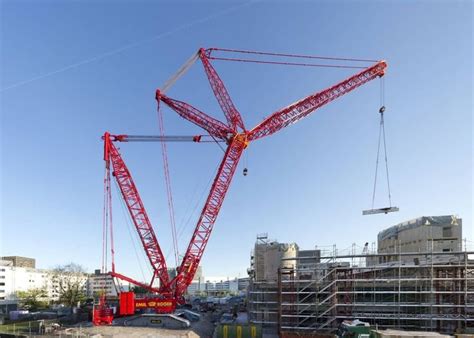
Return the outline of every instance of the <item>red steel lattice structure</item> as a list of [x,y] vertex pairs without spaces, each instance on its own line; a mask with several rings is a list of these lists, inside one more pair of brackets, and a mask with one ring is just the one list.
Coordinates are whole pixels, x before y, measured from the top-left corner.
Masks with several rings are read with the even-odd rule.
[[[207,131],[213,137],[227,143],[227,148],[192,236],[175,278],[169,280],[167,269],[164,257],[135,185],[128,170],[112,142],[123,140],[123,136],[116,137],[106,133],[104,137],[105,147],[105,161],[112,164],[115,176],[147,255],[154,270],[154,276],[149,286],[112,271],[113,275],[146,288],[150,291],[159,293],[175,302],[182,302],[183,295],[192,281],[201,259],[223,202],[242,154],[249,142],[272,134],[285,127],[298,121],[328,103],[370,81],[384,75],[387,65],[385,61],[378,61],[354,75],[324,90],[317,92],[275,112],[251,130],[246,129],[241,116],[233,103],[223,82],[210,62],[213,58],[211,53],[219,49],[199,49],[198,54],[203,66],[214,94],[226,118],[227,124],[210,116],[187,103],[170,98],[159,90],[155,91],[159,110],[161,101],[182,117]],[[160,279],[160,289],[152,287],[154,278]]]
[[[117,182],[124,200],[126,204],[135,227],[139,235],[143,247],[149,260],[154,272],[153,278],[159,278],[162,286],[161,290],[152,289],[151,291],[155,291],[165,292],[169,279],[165,259],[159,244],[152,225],[131,175],[117,148],[114,145],[109,133],[105,133],[104,137],[104,158],[107,170],[110,170],[110,164],[112,164],[113,174]],[[112,275],[121,278],[122,275],[115,273],[115,268],[113,263],[112,268]],[[152,288],[153,280],[151,281],[149,288]]]

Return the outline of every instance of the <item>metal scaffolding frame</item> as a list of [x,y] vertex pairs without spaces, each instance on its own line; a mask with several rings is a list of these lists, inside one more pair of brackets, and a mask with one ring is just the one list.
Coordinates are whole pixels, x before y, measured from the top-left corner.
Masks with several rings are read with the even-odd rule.
[[[249,317],[251,322],[277,328],[281,332],[334,332],[343,320],[359,319],[381,328],[395,328],[415,330],[425,330],[451,333],[468,329],[474,329],[474,260],[469,260],[469,255],[473,255],[474,251],[397,253],[338,255],[335,246],[331,254],[321,257],[322,262],[313,269],[280,268],[277,281],[252,281],[249,290]],[[376,263],[383,256],[392,256],[388,263]],[[408,263],[402,256],[413,256],[413,263]],[[360,264],[361,259],[365,259],[366,264]],[[359,261],[358,265],[353,263]]]

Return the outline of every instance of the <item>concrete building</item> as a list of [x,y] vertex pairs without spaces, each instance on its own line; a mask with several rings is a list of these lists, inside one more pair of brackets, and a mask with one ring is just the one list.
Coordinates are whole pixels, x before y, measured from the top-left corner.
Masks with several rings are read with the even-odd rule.
[[318,276],[314,275],[319,271],[315,269],[320,263],[321,250],[299,250],[296,262],[296,267],[299,274],[299,278],[314,278]]
[[[391,254],[400,252],[405,253],[428,252],[453,252],[462,250],[462,219],[452,215],[446,216],[424,216],[398,224],[381,231],[378,235],[378,254],[389,253]],[[413,263],[414,259],[423,259],[415,255],[413,256],[403,256],[401,261]],[[384,263],[398,258],[395,256],[381,256],[378,263]]]
[[187,294],[192,296],[197,295],[201,293],[205,292],[206,288],[206,283],[201,281],[202,280],[193,280],[193,282],[189,285],[187,290]]
[[11,260],[0,260],[0,302],[4,300],[7,301],[13,301],[17,299],[17,291],[27,291],[33,289],[44,289],[48,291],[48,295],[52,297],[53,293],[50,285],[48,271],[38,269],[14,266],[14,262]]
[[[474,261],[469,258],[474,256],[474,251],[461,247],[462,229],[462,220],[454,216],[424,216],[388,228],[378,234],[379,249],[369,251],[367,242],[362,253],[338,254],[337,248],[312,254],[299,250],[299,256],[295,260],[299,262],[295,267],[279,268],[277,280],[259,280],[255,271],[255,255],[251,255],[250,282],[248,297],[248,313],[250,323],[260,324],[269,332],[278,332],[283,336],[293,336],[335,332],[342,321],[357,318],[380,328],[398,328],[436,331],[450,334],[472,332],[474,328]],[[306,260],[312,256],[317,257],[314,261]]]
[[188,287],[187,292],[187,294],[193,296],[198,294],[204,292],[206,288],[206,284],[205,279],[203,274],[203,270],[201,266],[198,266],[198,269],[197,269],[192,282],[191,283]]
[[7,261],[4,261],[0,260],[0,301],[5,300],[7,292],[6,291],[6,269]]
[[[286,275],[282,278],[310,278],[314,277],[314,268],[320,261],[320,250],[299,250],[297,243],[281,243],[272,240],[268,240],[267,234],[258,235],[251,257],[251,266],[248,271],[250,277],[248,289],[249,307],[249,316],[256,324],[275,325],[277,322],[277,288],[279,277],[279,271],[283,269],[291,271],[298,271],[298,275]],[[301,264],[302,270],[296,268]],[[260,304],[265,304],[264,308]]]
[[218,282],[215,283],[215,289],[218,291],[224,291],[232,293],[237,293],[238,291],[238,279],[236,278],[231,280],[230,279],[226,280],[222,280]]
[[242,278],[238,278],[238,290],[239,292],[243,292],[247,291],[248,288],[250,283],[250,279],[249,277],[246,277]]
[[87,294],[87,286],[88,274],[78,274],[72,277],[64,274],[58,274],[52,270],[31,268],[27,266],[34,265],[35,260],[30,258],[25,260],[23,257],[13,256],[13,259],[5,260],[0,260],[0,309],[6,304],[14,304],[18,303],[18,292],[23,291],[28,291],[34,289],[42,289],[46,291],[47,296],[44,301],[56,301],[60,299],[61,289],[66,283],[66,281],[78,282],[83,291]]
[[94,274],[88,276],[86,284],[87,296],[92,297],[100,295],[104,292],[107,297],[114,297],[118,296],[118,289],[115,283],[113,278],[108,274],[104,274],[99,270],[95,270]]
[[237,294],[239,290],[238,289],[239,282],[237,277],[233,279],[222,280],[212,281],[207,280],[205,284],[204,293],[208,296],[221,296],[231,294]]
[[295,243],[285,244],[287,243],[280,243],[273,240],[269,240],[267,234],[258,235],[254,248],[253,253],[251,256],[251,266],[248,270],[248,273],[257,281],[276,281],[278,277],[278,268],[290,268],[296,266],[296,261],[289,259],[297,257],[299,248]]
[[35,269],[35,259],[26,257],[18,256],[4,256],[6,257],[1,257],[0,259],[6,261],[11,261],[13,266],[16,267],[22,267]]

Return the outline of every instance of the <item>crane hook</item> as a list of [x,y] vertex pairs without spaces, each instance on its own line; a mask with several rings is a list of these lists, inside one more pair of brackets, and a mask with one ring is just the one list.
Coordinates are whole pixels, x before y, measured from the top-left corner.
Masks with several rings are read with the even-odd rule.
[[249,169],[245,168],[243,170],[243,175],[246,176],[247,176],[248,172],[248,170]]

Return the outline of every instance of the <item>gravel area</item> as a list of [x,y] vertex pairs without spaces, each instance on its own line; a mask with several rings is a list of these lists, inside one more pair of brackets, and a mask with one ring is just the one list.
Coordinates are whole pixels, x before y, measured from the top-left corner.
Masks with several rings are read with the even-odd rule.
[[210,315],[201,313],[201,320],[196,322],[191,322],[191,328],[187,329],[177,330],[164,329],[160,328],[140,327],[110,326],[105,326],[95,327],[88,323],[79,327],[69,328],[56,332],[56,336],[62,336],[85,337],[103,338],[148,337],[165,337],[188,338],[195,338],[199,337],[208,338],[212,337],[214,326],[210,320]]

